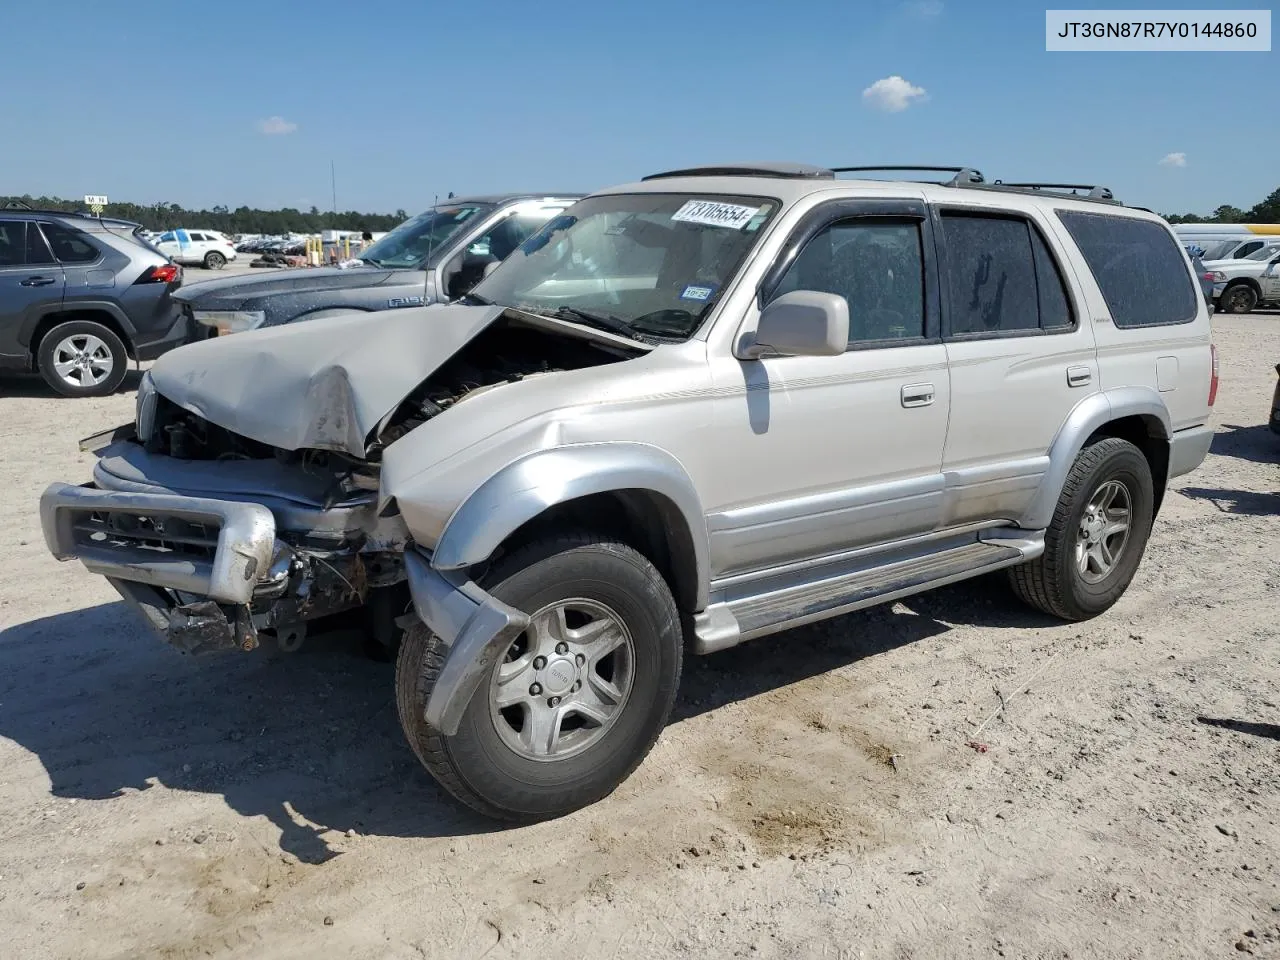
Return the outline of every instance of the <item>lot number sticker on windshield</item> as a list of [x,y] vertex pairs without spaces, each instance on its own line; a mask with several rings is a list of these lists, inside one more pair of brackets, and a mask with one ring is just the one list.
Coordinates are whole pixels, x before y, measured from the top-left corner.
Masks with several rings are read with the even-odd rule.
[[758,211],[759,208],[705,200],[689,200],[672,217],[673,221],[735,229],[739,229],[746,225]]

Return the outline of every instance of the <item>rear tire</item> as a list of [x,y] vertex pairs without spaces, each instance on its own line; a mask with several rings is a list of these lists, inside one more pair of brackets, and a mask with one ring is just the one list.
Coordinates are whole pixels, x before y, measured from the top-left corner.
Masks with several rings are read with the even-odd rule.
[[1150,466],[1139,448],[1120,438],[1104,438],[1083,449],[1070,470],[1047,533],[1045,551],[1037,560],[1009,569],[1009,580],[1015,592],[1025,603],[1048,614],[1069,621],[1086,620],[1106,611],[1122,596],[1136,572],[1149,537],[1154,511],[1154,492]]
[[206,254],[203,261],[204,268],[211,270],[220,270],[226,265],[227,261],[225,256],[218,252],[214,251]]
[[[537,616],[477,689],[454,736],[446,736],[426,723],[423,711],[444,663],[445,645],[420,621],[406,630],[396,663],[396,699],[402,727],[417,758],[454,797],[487,817],[524,823],[556,817],[596,802],[609,794],[639,766],[664,728],[678,688],[683,649],[679,613],[666,582],[648,560],[628,546],[590,534],[574,533],[536,540],[501,559],[486,580],[493,596]],[[548,636],[557,641],[547,657],[540,654]]]
[[69,397],[93,397],[110,395],[118,389],[127,372],[128,356],[123,342],[115,332],[100,323],[83,320],[74,320],[61,323],[49,330],[40,341],[36,358],[37,368],[47,384],[59,394]]
[[1246,314],[1252,311],[1258,304],[1258,296],[1252,287],[1245,283],[1238,283],[1225,289],[1219,300],[1221,312],[1237,314]]

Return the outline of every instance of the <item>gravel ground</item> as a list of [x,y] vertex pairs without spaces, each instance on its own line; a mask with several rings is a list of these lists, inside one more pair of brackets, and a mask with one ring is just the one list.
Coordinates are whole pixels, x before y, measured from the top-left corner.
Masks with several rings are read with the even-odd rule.
[[54,400],[36,381],[0,381],[0,527],[0,934],[8,957],[186,957],[601,957],[1141,957],[1280,956],[1280,804],[1280,704],[1276,592],[1280,587],[1280,441],[1265,426],[1280,348],[1280,315],[1216,318],[1223,382],[1215,416],[1219,432],[1206,465],[1170,490],[1136,582],[1112,612],[1088,624],[1063,626],[1020,608],[997,581],[970,583],[690,661],[675,718],[642,769],[607,801],[556,822],[504,831],[457,809],[417,765],[397,728],[389,666],[362,659],[350,637],[318,637],[297,654],[183,659],[135,622],[102,579],[48,557],[34,506],[47,481],[86,478],[91,465],[74,441],[132,417],[132,389],[101,401]]

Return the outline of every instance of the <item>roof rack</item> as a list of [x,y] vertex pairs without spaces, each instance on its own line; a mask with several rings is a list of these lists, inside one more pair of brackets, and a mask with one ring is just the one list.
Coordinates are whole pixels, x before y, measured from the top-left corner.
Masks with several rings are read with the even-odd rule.
[[697,166],[656,173],[643,177],[642,181],[680,177],[715,176],[747,176],[798,179],[834,179],[834,172],[827,168],[808,164],[789,162],[754,162],[746,163]]
[[[1064,192],[1082,199],[1116,202],[1113,192],[1108,188],[1100,185],[1033,182],[1009,183],[998,180],[991,185],[1014,189],[1025,190],[1033,192]],[[1085,192],[1082,197],[1079,191]]]
[[985,183],[985,177],[976,169],[971,167],[953,166],[910,165],[874,165],[870,166],[848,166],[831,168],[834,173],[871,172],[937,172],[954,174],[948,181],[930,181],[952,186],[967,186]]

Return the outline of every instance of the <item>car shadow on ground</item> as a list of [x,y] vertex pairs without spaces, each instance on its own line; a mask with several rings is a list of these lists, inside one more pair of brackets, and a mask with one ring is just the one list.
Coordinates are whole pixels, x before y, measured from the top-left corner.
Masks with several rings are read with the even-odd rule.
[[1280,724],[1246,721],[1198,716],[1196,719],[1198,723],[1243,734],[1280,741]]
[[[115,602],[16,625],[0,632],[0,734],[34,753],[46,770],[54,797],[102,800],[161,785],[174,789],[218,794],[243,817],[263,816],[281,830],[280,848],[307,863],[322,863],[337,855],[325,839],[326,832],[352,829],[366,835],[417,837],[477,834],[501,828],[454,803],[421,767],[403,739],[393,701],[391,666],[362,656],[357,637],[336,633],[312,637],[296,655],[265,649],[200,658],[184,657],[163,644],[121,603]],[[911,600],[909,606],[879,607],[752,642],[710,657],[690,657],[672,723],[943,633],[959,622],[1023,628],[1054,622],[1020,608],[1004,590],[977,579]]]
[[1215,455],[1228,456],[1262,464],[1280,464],[1280,437],[1266,425],[1243,426],[1227,424],[1222,424],[1214,435],[1209,451]]
[[[80,398],[63,397],[46,384],[40,375],[8,372],[0,373],[0,397],[12,397],[64,400],[76,403]],[[122,383],[115,393],[128,392],[135,392],[143,374],[135,367],[131,367],[126,374]]]
[[1222,512],[1238,515],[1255,516],[1280,515],[1280,493],[1274,492],[1260,493],[1247,491],[1215,488],[1185,487],[1178,491],[1184,496],[1211,502]]

